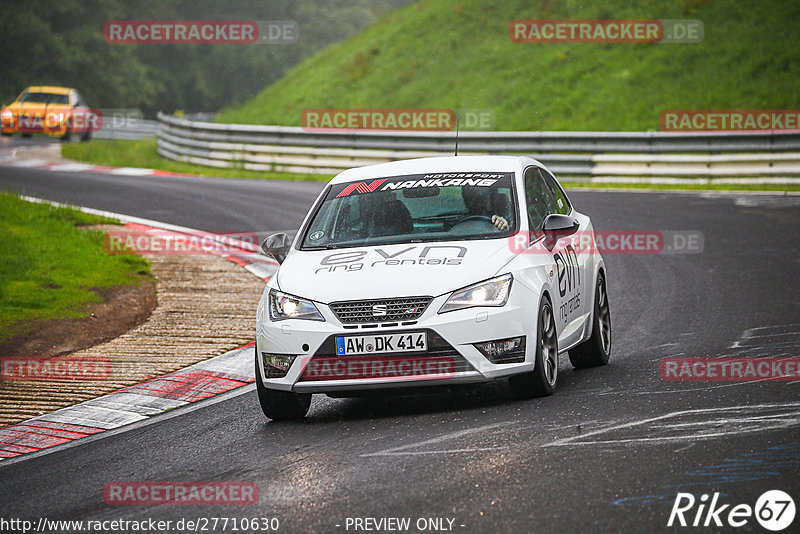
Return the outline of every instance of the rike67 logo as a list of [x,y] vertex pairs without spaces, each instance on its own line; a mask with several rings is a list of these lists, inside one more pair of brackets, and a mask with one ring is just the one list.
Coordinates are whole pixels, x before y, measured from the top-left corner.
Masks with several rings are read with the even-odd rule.
[[716,492],[712,495],[704,494],[697,499],[692,493],[678,493],[674,503],[667,523],[668,527],[676,526],[709,527],[729,527],[738,528],[752,523],[753,518],[765,529],[775,532],[786,530],[793,523],[796,511],[795,504],[791,496],[780,490],[769,490],[762,494],[757,500],[754,507],[743,503],[734,505],[719,502],[720,493]]

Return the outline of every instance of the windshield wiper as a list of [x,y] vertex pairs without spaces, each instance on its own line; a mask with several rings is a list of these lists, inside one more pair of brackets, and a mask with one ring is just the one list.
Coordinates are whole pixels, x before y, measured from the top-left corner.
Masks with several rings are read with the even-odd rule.
[[434,220],[445,219],[453,217],[460,216],[467,214],[467,212],[459,211],[452,211],[448,212],[444,212],[439,214],[432,215],[422,216],[415,218],[415,220]]

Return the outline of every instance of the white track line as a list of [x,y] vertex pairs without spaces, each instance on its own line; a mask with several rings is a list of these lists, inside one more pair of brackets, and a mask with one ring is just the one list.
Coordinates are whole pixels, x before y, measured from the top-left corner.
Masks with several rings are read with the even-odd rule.
[[[753,410],[775,408],[795,408],[795,412],[800,423],[800,401],[791,403],[746,405],[678,411],[654,417],[634,421],[592,431],[575,436],[559,439],[541,446],[543,447],[585,445],[610,444],[640,442],[662,443],[672,441],[683,441],[689,439],[705,439],[741,433],[741,429],[736,428],[729,431],[717,432],[699,435],[695,433],[678,436],[650,437],[584,441],[588,437],[644,425],[658,421],[685,415],[712,414],[741,410]],[[732,422],[739,420],[728,418],[723,421]]]
[[439,443],[468,435],[485,431],[501,426],[508,426],[509,422],[499,422],[478,427],[457,431],[426,440],[420,441],[405,445],[394,447],[371,453],[361,455],[362,457],[404,455],[423,454],[439,454],[449,452],[470,452],[493,449],[493,447],[487,448],[452,449],[448,451],[421,451],[405,452],[406,449],[418,448]]

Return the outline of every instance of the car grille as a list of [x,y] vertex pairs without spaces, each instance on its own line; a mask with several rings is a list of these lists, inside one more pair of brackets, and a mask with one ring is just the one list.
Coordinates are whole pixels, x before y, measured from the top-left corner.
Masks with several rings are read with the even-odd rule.
[[[301,374],[299,381],[304,382],[361,378],[357,376],[340,375],[333,372],[328,373],[318,372],[315,376],[307,370],[312,369],[321,369],[321,365],[327,365],[326,370],[335,367],[336,362],[343,362],[347,363],[349,359],[355,359],[359,362],[368,362],[367,366],[372,366],[372,362],[383,363],[393,360],[413,360],[421,365],[409,366],[410,372],[401,376],[392,376],[398,380],[428,375],[440,374],[440,368],[438,362],[446,362],[447,374],[474,371],[472,365],[455,349],[440,336],[431,330],[424,330],[427,334],[428,348],[424,353],[391,353],[353,356],[336,356],[335,336],[330,336],[307,363],[305,369]],[[426,366],[427,361],[436,362],[437,365]]]
[[355,301],[347,301],[331,303],[330,306],[337,318],[344,324],[377,323],[385,322],[412,321],[417,319],[425,312],[433,297],[409,297],[405,298],[383,299]]

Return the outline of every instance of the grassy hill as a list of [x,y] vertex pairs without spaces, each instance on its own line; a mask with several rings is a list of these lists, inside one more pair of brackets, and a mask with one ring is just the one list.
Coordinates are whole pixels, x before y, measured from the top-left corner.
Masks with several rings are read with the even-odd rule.
[[[666,109],[695,109],[800,108],[800,49],[797,45],[800,4],[795,0],[681,0],[603,1],[553,0],[538,2],[522,0],[423,0],[388,14],[361,34],[309,58],[242,107],[226,110],[217,116],[219,122],[255,124],[298,125],[303,109],[333,107],[379,108],[384,107],[463,108],[492,109],[496,115],[496,130],[658,130],[659,113]],[[507,35],[509,22],[516,19],[700,19],[704,25],[704,41],[693,44],[514,44]]]

